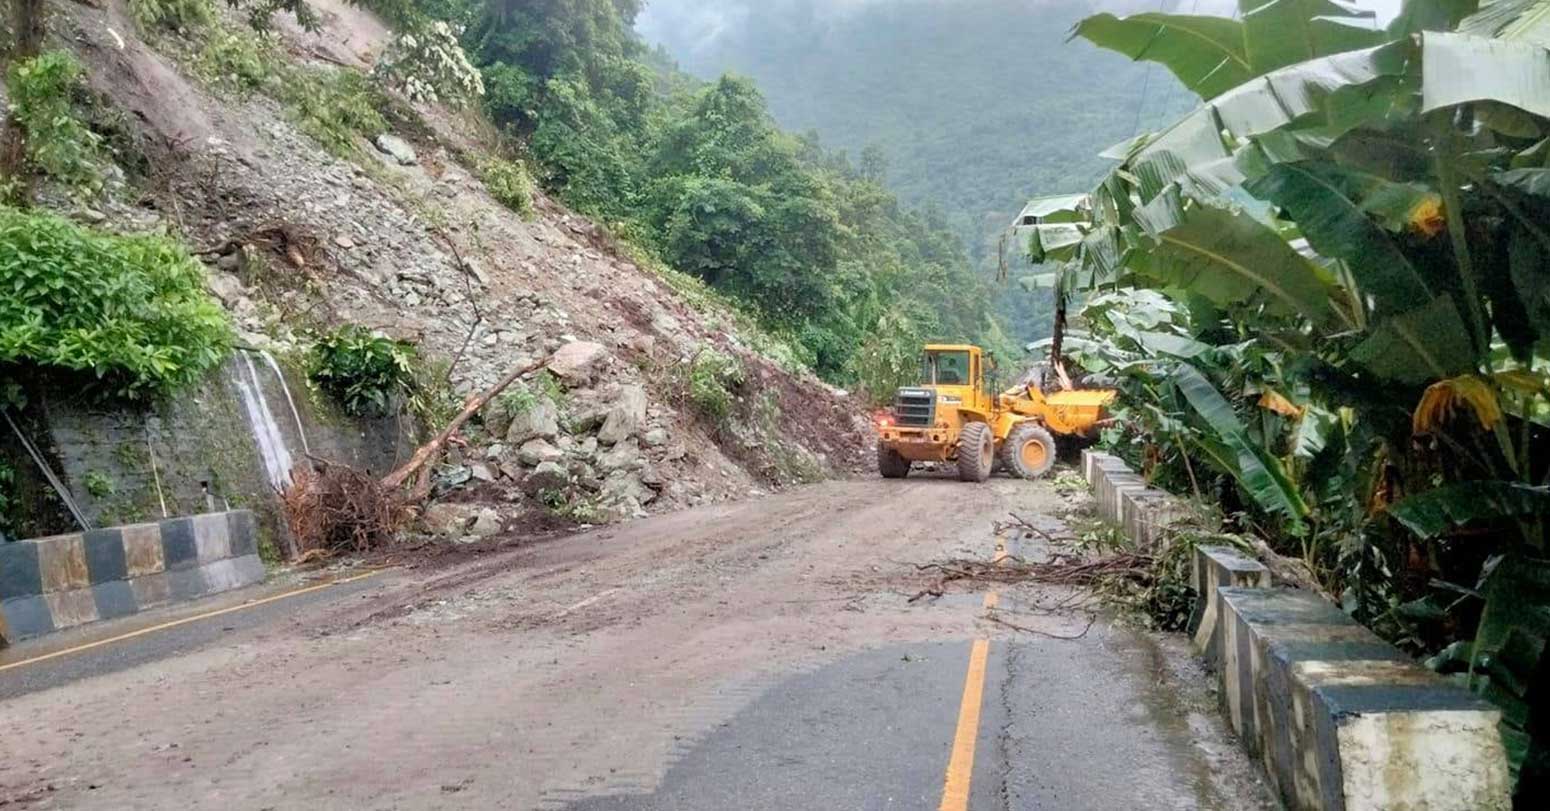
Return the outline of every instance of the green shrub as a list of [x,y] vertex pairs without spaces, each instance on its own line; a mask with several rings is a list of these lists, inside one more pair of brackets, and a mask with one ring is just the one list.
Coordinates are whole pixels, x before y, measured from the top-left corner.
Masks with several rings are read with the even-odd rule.
[[173,29],[193,28],[207,24],[214,19],[214,9],[210,0],[129,0],[129,10],[136,23],[143,29],[158,27]]
[[7,75],[7,87],[11,110],[26,135],[26,158],[31,167],[68,185],[83,193],[96,194],[102,187],[102,139],[76,114],[75,103],[78,94],[84,93],[84,85],[81,80],[82,68],[72,55],[63,51],[51,51],[12,65]]
[[517,162],[493,158],[482,166],[482,178],[490,194],[500,203],[525,219],[533,215],[533,202],[534,182],[526,167]]
[[282,86],[283,100],[293,108],[301,129],[335,155],[346,157],[355,152],[357,137],[377,135],[389,128],[381,111],[387,107],[387,99],[379,88],[365,75],[349,69],[302,68],[285,77]]
[[0,289],[7,291],[0,299],[0,364],[92,373],[114,395],[135,398],[159,395],[197,379],[220,362],[230,346],[231,334],[224,312],[205,292],[203,267],[179,244],[161,235],[121,236],[103,235],[60,218],[0,207]]
[[278,76],[272,39],[265,35],[225,33],[213,36],[207,41],[199,57],[197,71],[207,81],[245,93],[260,90]]
[[337,401],[349,414],[356,416],[383,416],[392,412],[399,397],[410,394],[415,387],[415,350],[411,344],[375,335],[363,327],[347,324],[319,337],[310,353],[308,365],[309,379],[321,390]]
[[704,350],[695,356],[689,367],[687,393],[689,402],[697,412],[718,424],[724,421],[731,415],[735,400],[734,391],[746,383],[746,374],[740,362],[735,358],[714,350]]

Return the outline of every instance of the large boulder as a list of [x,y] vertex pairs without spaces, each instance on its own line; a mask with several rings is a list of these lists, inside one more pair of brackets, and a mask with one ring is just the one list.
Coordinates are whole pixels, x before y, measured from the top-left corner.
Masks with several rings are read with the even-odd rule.
[[379,151],[390,157],[399,164],[407,166],[417,164],[418,158],[412,146],[402,138],[391,134],[384,133],[377,136],[374,140],[374,144]]
[[553,439],[559,434],[559,412],[557,407],[548,397],[540,397],[521,413],[513,415],[506,432],[506,441],[510,444],[521,445],[534,438]]
[[518,453],[519,460],[524,466],[535,467],[545,462],[560,462],[564,457],[564,452],[560,450],[543,438],[534,438],[523,444]]
[[622,388],[618,397],[608,411],[598,435],[599,442],[606,445],[615,445],[635,435],[646,418],[648,402],[644,388],[638,385],[627,385]]
[[612,448],[598,457],[596,465],[599,470],[605,473],[610,473],[639,467],[642,462],[639,446],[633,439],[627,439],[618,443]]
[[479,516],[481,509],[478,505],[440,502],[427,507],[421,517],[420,522],[423,530],[430,534],[447,538],[458,538],[465,534],[469,527]]
[[555,490],[563,488],[570,484],[570,475],[566,468],[556,462],[541,462],[526,478],[526,484],[535,490]]
[[482,538],[489,537],[500,533],[503,528],[501,516],[496,510],[487,507],[480,510],[469,528],[470,534]]
[[548,363],[547,369],[570,387],[582,387],[590,384],[603,361],[607,356],[607,350],[603,345],[588,341],[573,341],[556,350]]

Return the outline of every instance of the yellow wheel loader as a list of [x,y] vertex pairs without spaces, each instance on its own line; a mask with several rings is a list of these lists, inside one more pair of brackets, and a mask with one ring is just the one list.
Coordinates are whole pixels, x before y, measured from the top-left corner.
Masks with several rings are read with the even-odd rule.
[[1055,436],[1087,436],[1100,424],[1104,407],[1117,396],[1113,390],[1070,390],[1047,394],[1031,383],[995,395],[986,383],[989,372],[982,349],[971,345],[928,345],[923,350],[921,384],[898,389],[892,408],[878,417],[878,469],[885,478],[905,478],[915,462],[955,462],[960,480],[982,482],[989,478],[997,459],[1008,472],[1029,480],[1045,475],[1054,464],[1057,450]]

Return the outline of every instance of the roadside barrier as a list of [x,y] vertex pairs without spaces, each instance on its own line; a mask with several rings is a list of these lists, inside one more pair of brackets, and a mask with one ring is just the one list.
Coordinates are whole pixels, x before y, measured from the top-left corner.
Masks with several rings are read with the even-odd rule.
[[[1422,811],[1503,811],[1511,808],[1508,767],[1499,728],[1500,711],[1467,690],[1427,670],[1313,592],[1274,586],[1270,570],[1234,548],[1219,546],[1198,546],[1192,569],[1197,600],[1190,627],[1195,648],[1218,673],[1224,713],[1247,751],[1258,760],[1287,807],[1301,811],[1378,811],[1383,808]],[[1142,549],[1157,549],[1188,514],[1180,501],[1152,489],[1114,456],[1087,450],[1082,469],[1094,491],[1101,518],[1119,527]]]
[[266,569],[257,554],[256,526],[251,511],[237,510],[0,544],[0,646],[91,622],[131,615],[140,611],[262,582]]

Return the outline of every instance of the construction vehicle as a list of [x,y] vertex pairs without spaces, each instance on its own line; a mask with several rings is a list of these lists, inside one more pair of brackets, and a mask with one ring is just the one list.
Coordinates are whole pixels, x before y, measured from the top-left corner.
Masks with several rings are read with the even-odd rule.
[[877,418],[879,472],[886,478],[905,478],[915,462],[955,463],[960,480],[982,482],[988,479],[998,459],[1005,471],[1032,480],[1046,474],[1056,461],[1056,436],[1089,436],[1100,423],[1104,407],[1117,396],[1113,390],[1068,390],[1045,394],[1035,383],[1022,384],[996,395],[986,381],[993,377],[981,348],[970,345],[927,345],[923,350],[921,384],[898,389],[892,409]]

